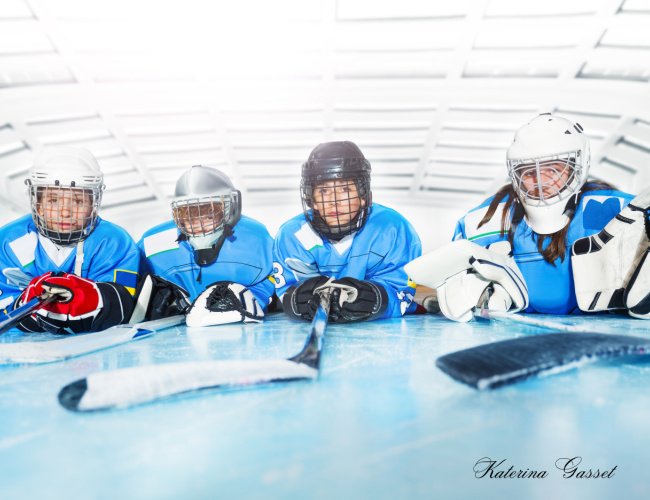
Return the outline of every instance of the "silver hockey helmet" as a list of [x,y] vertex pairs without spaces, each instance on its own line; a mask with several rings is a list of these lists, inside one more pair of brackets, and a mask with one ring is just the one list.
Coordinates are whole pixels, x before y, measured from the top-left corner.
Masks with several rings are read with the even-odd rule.
[[68,147],[48,147],[43,148],[37,155],[30,170],[29,177],[25,182],[28,188],[33,219],[39,233],[59,245],[72,245],[88,237],[96,226],[98,218],[98,212],[104,188],[103,175],[97,161],[91,152],[85,149]]
[[226,226],[232,229],[241,218],[241,192],[236,190],[230,179],[222,172],[216,169],[200,165],[195,165],[183,173],[177,182],[173,199],[171,204],[174,221],[181,232],[187,237],[189,242],[195,250],[202,250],[212,247],[223,233]]
[[301,192],[303,211],[307,220],[316,233],[327,239],[337,241],[361,229],[366,221],[372,207],[372,196],[370,184],[371,165],[355,143],[348,141],[334,141],[320,144],[313,149],[307,161],[302,165]]
[[589,142],[580,125],[561,117],[545,113],[536,117],[517,131],[506,155],[509,176],[515,191],[523,205],[529,226],[539,234],[551,234],[560,230],[568,224],[569,218],[565,211],[570,198],[578,194],[588,177],[590,160]]

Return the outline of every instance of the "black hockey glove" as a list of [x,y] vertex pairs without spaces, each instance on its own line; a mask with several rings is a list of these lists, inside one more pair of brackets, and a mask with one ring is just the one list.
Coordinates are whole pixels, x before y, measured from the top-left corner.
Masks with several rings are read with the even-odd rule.
[[144,320],[152,320],[186,313],[190,306],[189,299],[189,295],[184,289],[173,283],[152,273],[144,275],[138,285],[135,310],[129,322],[132,323],[137,323]]
[[337,284],[356,289],[357,293],[356,300],[340,304],[338,300],[332,300],[330,307],[330,321],[337,323],[367,320],[372,320],[377,318],[383,314],[387,307],[388,303],[388,297],[386,291],[381,285],[368,281],[364,281],[348,277],[334,280],[332,284]]
[[299,319],[312,320],[319,305],[319,300],[318,296],[314,294],[314,290],[327,282],[329,278],[325,276],[316,276],[299,283],[297,286],[289,288],[283,297],[283,308],[285,312],[295,319]]

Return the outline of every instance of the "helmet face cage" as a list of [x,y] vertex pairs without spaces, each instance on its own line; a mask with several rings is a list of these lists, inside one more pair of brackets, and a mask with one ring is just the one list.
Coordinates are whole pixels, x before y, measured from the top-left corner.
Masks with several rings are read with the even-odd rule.
[[528,206],[549,206],[566,200],[573,195],[580,189],[583,170],[579,151],[566,153],[545,157],[526,159],[517,159],[507,160],[509,176],[513,186],[522,201]]
[[39,233],[59,245],[71,245],[83,240],[89,236],[97,224],[98,212],[101,200],[103,185],[91,187],[75,187],[73,182],[70,186],[64,186],[59,183],[52,185],[35,185],[30,181],[28,181],[32,217]]
[[337,241],[361,229],[366,221],[371,205],[370,177],[366,173],[355,177],[327,179],[312,179],[303,177],[301,184],[301,194],[304,213],[309,223],[316,232],[327,239]]
[[240,217],[241,198],[238,190],[226,195],[215,195],[200,197],[186,198],[172,201],[172,212],[174,221],[180,232],[189,238],[205,236],[222,232],[225,224],[233,226],[237,223]]

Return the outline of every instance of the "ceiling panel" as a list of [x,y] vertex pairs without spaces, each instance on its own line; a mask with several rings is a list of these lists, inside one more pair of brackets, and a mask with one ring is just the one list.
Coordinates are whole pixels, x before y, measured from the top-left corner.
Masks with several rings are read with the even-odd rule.
[[301,165],[318,142],[349,139],[358,143],[372,164],[375,199],[404,203],[459,207],[478,202],[505,181],[504,155],[515,130],[540,112],[551,111],[581,123],[591,141],[593,174],[632,191],[650,182],[650,29],[650,8],[646,0],[591,0],[528,2],[505,0],[444,2],[345,0],[302,1],[296,0],[223,2],[130,0],[3,0],[0,4],[0,166],[4,204],[26,208],[23,180],[37,147],[47,143],[88,147],[97,155],[106,175],[106,211],[126,221],[136,208],[139,212],[166,210],[177,178],[190,164],[207,164],[224,170],[245,194],[247,205],[296,200]]

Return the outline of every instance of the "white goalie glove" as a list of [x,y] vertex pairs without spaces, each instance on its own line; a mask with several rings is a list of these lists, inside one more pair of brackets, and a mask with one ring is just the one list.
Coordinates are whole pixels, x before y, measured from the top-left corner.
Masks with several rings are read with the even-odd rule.
[[467,240],[458,240],[416,259],[405,266],[406,272],[415,282],[436,289],[441,312],[449,319],[462,322],[470,321],[473,317],[473,311],[478,307],[487,307],[492,310],[518,312],[528,307],[528,294],[526,284],[513,258],[509,256],[510,246],[509,242],[498,242],[487,249]]
[[596,235],[576,240],[573,245],[571,259],[577,301],[580,309],[586,312],[627,309],[631,316],[650,319],[650,261],[647,257],[650,245],[648,214],[650,207],[650,188],[641,193]]
[[264,316],[263,308],[259,304],[250,290],[241,284],[227,281],[221,281],[210,286],[196,298],[186,318],[186,326],[199,327],[241,322],[248,323],[258,323],[262,321]]

